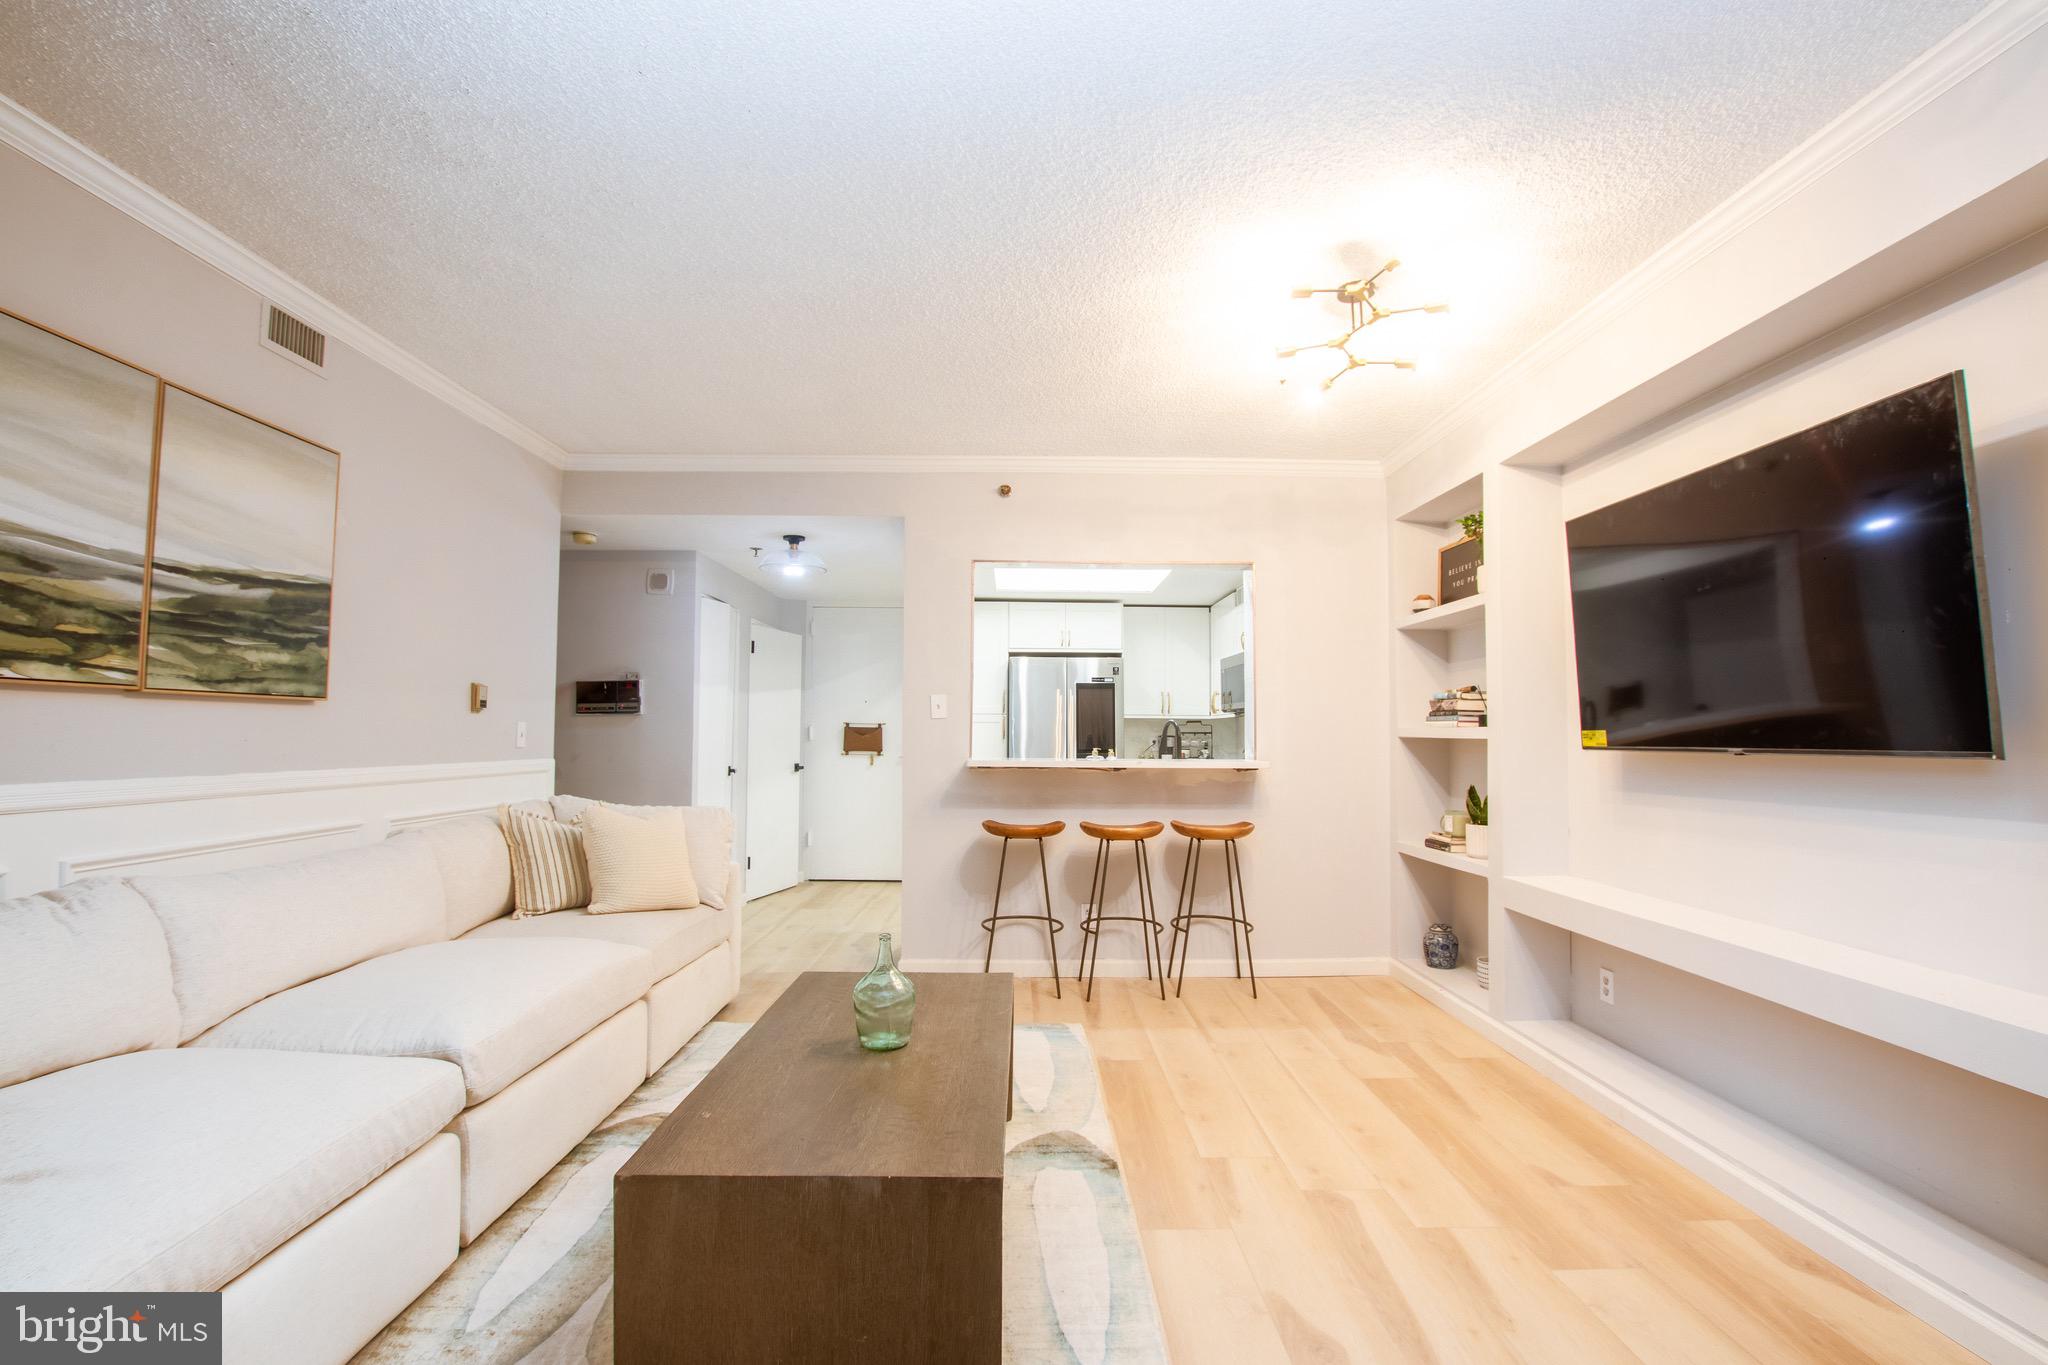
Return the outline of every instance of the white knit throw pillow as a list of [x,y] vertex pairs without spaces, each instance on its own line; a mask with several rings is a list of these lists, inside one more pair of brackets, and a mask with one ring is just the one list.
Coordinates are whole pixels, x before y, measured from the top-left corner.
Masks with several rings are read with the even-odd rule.
[[590,914],[692,908],[701,902],[691,866],[685,824],[680,810],[670,809],[635,815],[601,804],[588,808],[579,816],[591,885]]
[[514,917],[528,917],[586,905],[591,896],[582,829],[508,806],[499,807],[498,820],[509,847],[513,873]]

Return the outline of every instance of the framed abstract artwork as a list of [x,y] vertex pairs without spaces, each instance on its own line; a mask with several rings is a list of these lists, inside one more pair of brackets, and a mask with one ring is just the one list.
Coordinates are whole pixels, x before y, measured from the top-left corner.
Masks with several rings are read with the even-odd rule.
[[136,688],[141,675],[152,470],[160,390],[159,377],[0,309],[0,681]]
[[155,692],[315,699],[327,696],[340,454],[171,383],[164,384],[146,614],[145,690]]

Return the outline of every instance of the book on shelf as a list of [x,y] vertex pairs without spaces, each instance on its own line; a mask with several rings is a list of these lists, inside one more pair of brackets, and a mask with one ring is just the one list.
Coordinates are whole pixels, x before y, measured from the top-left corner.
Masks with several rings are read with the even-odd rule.
[[1474,684],[1454,689],[1436,692],[1431,695],[1425,720],[1429,723],[1441,724],[1485,725],[1487,712],[1487,696],[1483,689]]
[[1466,849],[1466,838],[1461,835],[1447,835],[1440,833],[1431,833],[1423,839],[1424,847],[1438,851],[1463,853]]

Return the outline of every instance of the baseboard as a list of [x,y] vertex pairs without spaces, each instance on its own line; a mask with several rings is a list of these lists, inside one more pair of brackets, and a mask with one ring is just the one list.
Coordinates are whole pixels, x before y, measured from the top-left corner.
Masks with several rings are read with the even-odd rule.
[[[1260,977],[1321,977],[1386,975],[1390,969],[1389,959],[1382,957],[1353,957],[1345,958],[1308,958],[1260,959],[1256,965]],[[984,959],[978,958],[906,958],[899,964],[904,972],[982,972]],[[1024,977],[1050,977],[1050,961],[1042,957],[1033,959],[994,959],[988,969]],[[1143,959],[1103,959],[1095,968],[1097,977],[1142,978],[1147,974]],[[1230,977],[1236,974],[1231,958],[1189,959],[1185,973],[1192,977]],[[1071,978],[1077,964],[1061,956],[1061,974]]]
[[[1602,1053],[1633,1057],[1567,1020],[1514,1021],[1497,1019],[1464,997],[1437,987],[1424,973],[1396,960],[1390,974],[1798,1241],[1995,1365],[2048,1365],[2048,1336],[2037,1330],[2042,1299],[2038,1267],[1894,1190],[1889,1200],[1844,1198],[1838,1187],[1832,1207],[1825,1207],[1788,1171],[1833,1160],[1810,1145],[1637,1058],[1634,1073],[1657,1080],[1633,1085]],[[1882,1220],[1889,1237],[1868,1225]]]

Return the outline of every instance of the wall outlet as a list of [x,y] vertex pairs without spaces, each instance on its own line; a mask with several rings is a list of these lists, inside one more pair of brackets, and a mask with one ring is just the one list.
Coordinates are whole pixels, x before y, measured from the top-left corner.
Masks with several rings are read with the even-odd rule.
[[947,694],[930,694],[930,718],[937,720],[947,719],[949,714],[949,698]]
[[528,746],[528,723],[522,720],[516,723],[515,736],[515,747],[523,749]]
[[1615,976],[1611,969],[1602,968],[1599,972],[1599,998],[1602,1004],[1611,1005],[1615,1003]]

